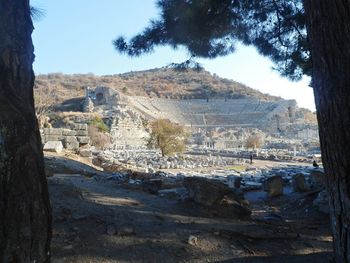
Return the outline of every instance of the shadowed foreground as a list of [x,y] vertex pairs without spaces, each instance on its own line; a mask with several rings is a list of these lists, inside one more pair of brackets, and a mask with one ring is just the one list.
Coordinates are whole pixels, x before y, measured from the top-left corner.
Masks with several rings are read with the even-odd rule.
[[[330,262],[332,241],[327,216],[321,214],[311,207],[308,201],[312,197],[299,195],[283,197],[273,200],[256,201],[252,205],[254,219],[247,221],[229,220],[203,217],[199,209],[190,204],[177,201],[175,198],[168,198],[152,195],[136,188],[128,188],[108,182],[104,183],[79,175],[57,174],[49,179],[50,192],[53,206],[54,224],[52,250],[53,262],[287,262]],[[270,214],[278,214],[278,217],[271,217]]]

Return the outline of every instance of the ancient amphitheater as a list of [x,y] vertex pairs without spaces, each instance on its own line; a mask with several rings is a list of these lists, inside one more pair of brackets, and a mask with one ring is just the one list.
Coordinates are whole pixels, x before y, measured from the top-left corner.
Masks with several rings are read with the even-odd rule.
[[143,115],[153,119],[162,118],[166,118],[183,125],[195,127],[258,127],[263,128],[268,125],[277,126],[277,128],[282,128],[283,124],[292,122],[295,115],[296,103],[294,100],[284,100],[272,102],[270,101],[262,101],[255,99],[215,99],[211,100],[201,99],[193,99],[183,100],[156,98],[135,97],[128,97],[129,102],[129,106],[131,106]]
[[227,131],[241,129],[252,132],[250,128],[257,129],[268,134],[284,134],[284,136],[290,133],[292,137],[296,137],[296,132],[304,128],[298,124],[300,120],[299,111],[295,100],[278,100],[273,101],[261,100],[255,98],[237,99],[225,99],[221,98],[203,99],[185,99],[153,98],[142,96],[127,96],[113,89],[101,86],[92,89],[88,88],[86,94],[84,105],[84,112],[96,112],[101,114],[105,123],[109,124],[114,146],[118,149],[122,149],[145,146],[146,139],[149,135],[147,131],[147,126],[145,120],[166,119],[184,126],[195,128],[193,131],[211,131],[223,128]]

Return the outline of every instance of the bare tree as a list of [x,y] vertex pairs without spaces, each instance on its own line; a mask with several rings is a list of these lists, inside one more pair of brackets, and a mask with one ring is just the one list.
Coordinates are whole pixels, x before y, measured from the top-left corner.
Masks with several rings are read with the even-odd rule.
[[38,121],[40,129],[48,125],[48,116],[52,110],[52,108],[56,100],[56,96],[54,88],[50,86],[46,87],[40,87],[36,85],[34,87],[34,93],[35,111]]
[[246,140],[245,145],[246,148],[253,148],[251,149],[261,148],[263,146],[264,142],[264,138],[262,134],[256,133],[258,134],[253,134],[249,136]]

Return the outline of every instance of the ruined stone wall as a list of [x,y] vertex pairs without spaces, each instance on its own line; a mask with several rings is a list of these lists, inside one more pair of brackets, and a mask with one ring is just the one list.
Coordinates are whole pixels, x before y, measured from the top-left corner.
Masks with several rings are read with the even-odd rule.
[[87,124],[74,124],[72,129],[60,128],[45,128],[41,130],[41,135],[42,143],[44,144],[51,141],[62,142],[63,147],[69,150],[77,150],[81,147],[89,145],[90,141],[88,134],[88,128]]

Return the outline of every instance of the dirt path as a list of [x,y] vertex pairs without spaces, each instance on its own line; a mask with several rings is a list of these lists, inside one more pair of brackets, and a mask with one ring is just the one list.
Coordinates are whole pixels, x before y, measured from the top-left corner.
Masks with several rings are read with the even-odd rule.
[[[312,210],[305,212],[308,207],[305,197],[300,205],[300,196],[296,196],[292,201],[283,197],[277,200],[252,204],[254,218],[249,221],[228,220],[198,216],[202,213],[193,205],[142,192],[140,189],[130,189],[111,183],[102,183],[83,176],[62,174],[48,178],[53,210],[54,229],[52,246],[53,262],[243,262],[328,262],[330,258],[331,240],[326,217]],[[192,242],[188,242],[190,236]]]

